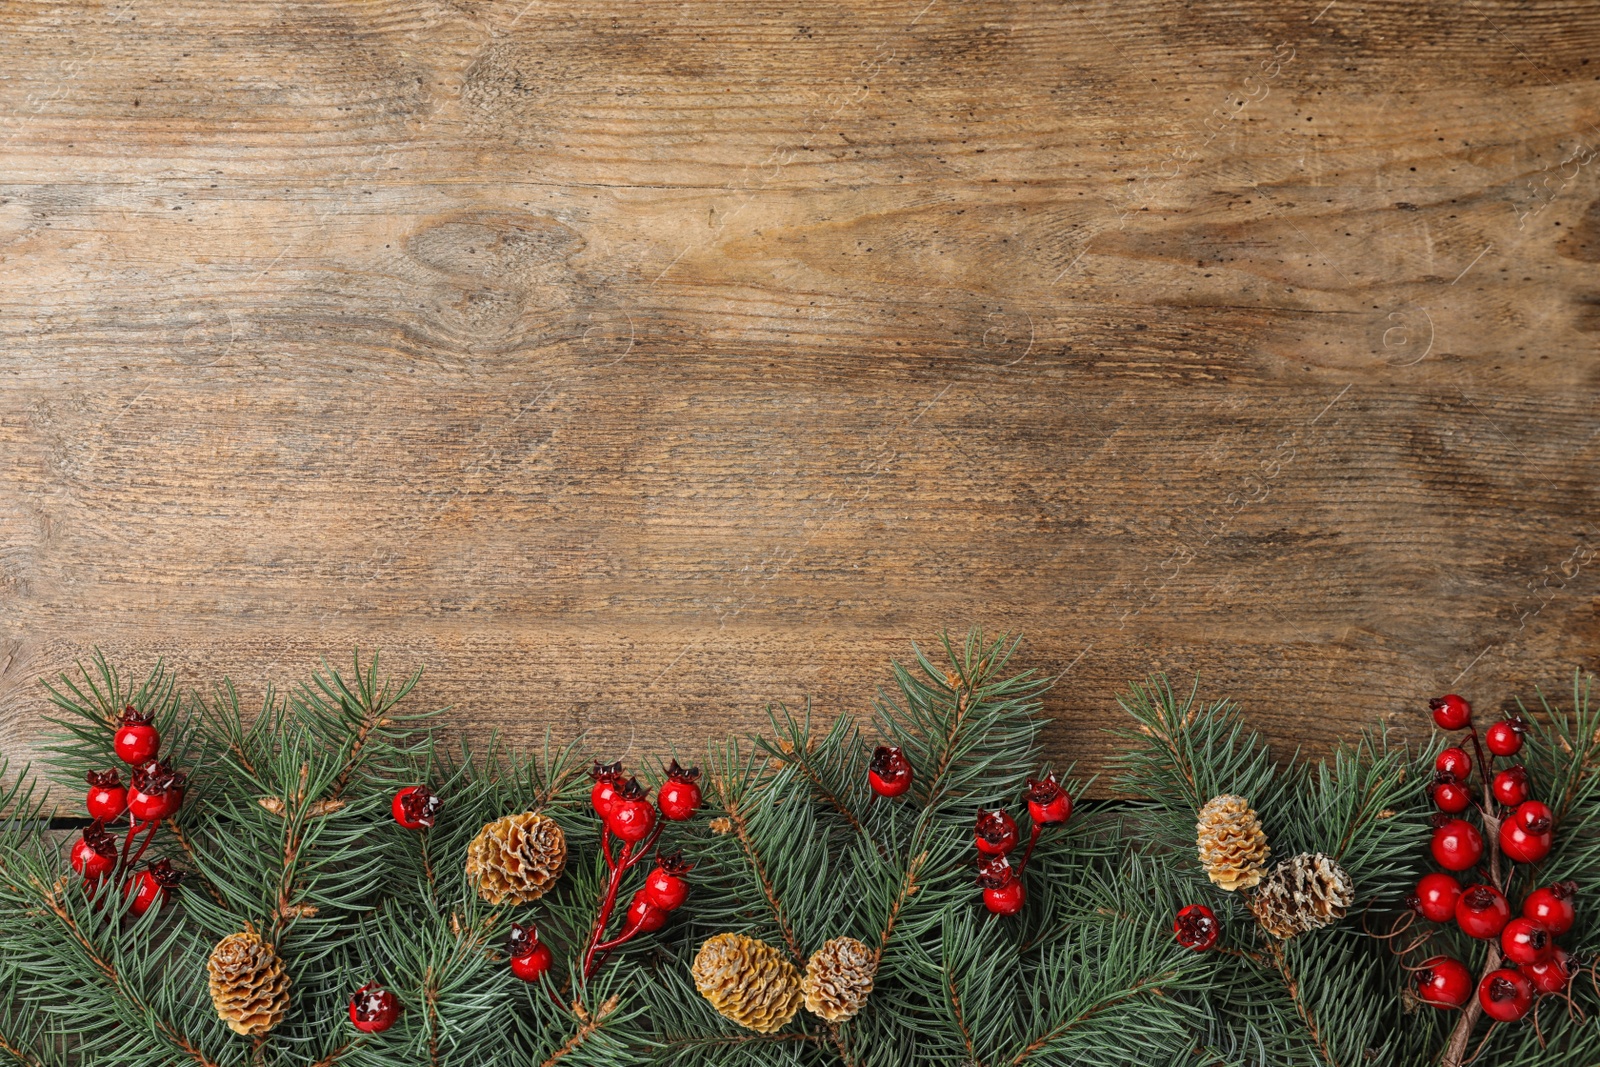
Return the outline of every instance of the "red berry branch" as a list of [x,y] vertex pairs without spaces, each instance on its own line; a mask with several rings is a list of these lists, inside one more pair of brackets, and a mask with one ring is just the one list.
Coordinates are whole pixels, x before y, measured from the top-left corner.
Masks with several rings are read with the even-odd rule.
[[974,843],[980,855],[978,881],[985,905],[992,914],[1015,915],[1026,903],[1026,891],[1022,877],[1044,827],[1066,823],[1072,812],[1072,802],[1052,772],[1039,779],[1027,779],[1027,805],[1030,823],[1029,840],[1020,864],[1013,869],[1008,857],[1020,840],[1019,828],[1012,816],[1003,809],[979,810],[976,821]]

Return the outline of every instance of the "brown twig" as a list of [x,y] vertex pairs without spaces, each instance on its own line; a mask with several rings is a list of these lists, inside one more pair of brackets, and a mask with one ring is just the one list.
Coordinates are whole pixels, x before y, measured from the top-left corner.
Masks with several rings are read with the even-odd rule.
[[883,931],[876,954],[876,960],[880,963],[894,930],[900,912],[905,902],[920,889],[917,878],[928,857],[925,851],[913,857],[908,865],[905,878],[893,904]]
[[1023,1049],[1011,1062],[1011,1067],[1017,1067],[1052,1041],[1084,1024],[1093,1017],[1145,993],[1161,996],[1160,984],[1173,978],[1176,972],[1168,972],[1139,982],[1121,995],[1098,1003],[1047,1031]]
[[312,1064],[311,1067],[333,1067],[351,1047],[351,1043],[347,1042],[340,1045],[326,1056]]
[[0,1051],[9,1055],[19,1063],[29,1067],[42,1067],[41,1061],[14,1045],[2,1034],[0,1034]]
[[984,1067],[983,1063],[977,1056],[973,1039],[962,1014],[960,1004],[960,999],[955,986],[954,976],[947,969],[946,974],[946,984],[953,1015],[958,1029],[963,1039],[967,1052],[967,1059],[973,1067]]
[[784,909],[760,856],[750,838],[744,816],[733,805],[726,803],[726,791],[717,783],[719,798],[723,800],[723,808],[732,825],[733,831],[754,870],[791,955],[803,967],[807,959],[800,943],[784,913]]
[[591,1020],[583,1010],[581,1004],[573,1004],[574,1012],[580,1020],[580,1025],[573,1035],[560,1047],[541,1063],[539,1067],[554,1067],[560,1060],[574,1051],[590,1036],[600,1028],[605,1018],[615,1011],[619,1003],[618,996],[612,996],[602,1003]]
[[1297,981],[1288,967],[1281,946],[1274,940],[1269,943],[1269,951],[1275,965],[1283,979],[1285,987],[1324,1062],[1331,1067],[1338,1067],[1337,1061],[1328,1048],[1309,1008],[1302,999]]

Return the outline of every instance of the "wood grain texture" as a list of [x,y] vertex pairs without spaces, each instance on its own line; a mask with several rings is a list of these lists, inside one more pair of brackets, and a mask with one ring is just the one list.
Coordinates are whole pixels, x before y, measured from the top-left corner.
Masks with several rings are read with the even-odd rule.
[[1052,753],[1103,769],[1118,687],[1157,668],[1236,696],[1276,740],[1317,750],[1378,720],[1418,733],[1422,698],[1453,686],[1489,706],[1595,662],[1600,269],[1600,8],[1587,3],[1097,3],[822,0],[795,4],[445,0],[0,2],[0,746],[27,758],[45,708],[35,683],[96,644],[131,667],[166,655],[196,684],[228,671],[251,691],[360,645],[429,669],[419,700],[455,704],[457,724],[522,740],[585,729],[632,758],[759,726],[769,699],[861,711],[891,658],[946,626],[1023,630],[1027,664],[1064,675],[1050,697]]

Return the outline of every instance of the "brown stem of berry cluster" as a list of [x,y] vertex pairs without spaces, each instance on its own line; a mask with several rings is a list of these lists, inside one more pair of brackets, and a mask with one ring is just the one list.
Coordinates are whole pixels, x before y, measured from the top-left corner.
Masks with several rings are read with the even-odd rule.
[[614,909],[622,880],[626,872],[644,859],[661,834],[662,825],[658,822],[649,837],[640,843],[636,852],[632,842],[624,842],[619,853],[614,857],[611,850],[609,829],[602,829],[602,852],[610,874],[605,892],[602,896],[584,960],[584,979],[589,979],[597,972],[608,952],[637,936],[640,927],[632,923],[627,924],[619,936],[608,941],[603,938]]

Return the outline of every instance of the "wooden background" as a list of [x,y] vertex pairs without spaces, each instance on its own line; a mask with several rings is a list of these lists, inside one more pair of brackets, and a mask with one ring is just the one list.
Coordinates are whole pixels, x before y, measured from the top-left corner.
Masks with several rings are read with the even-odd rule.
[[252,693],[360,644],[429,670],[422,700],[458,704],[458,723],[521,740],[588,727],[630,758],[761,723],[763,702],[814,697],[821,712],[863,708],[888,659],[947,626],[1023,630],[1026,662],[1054,673],[1052,751],[1101,768],[1118,687],[1151,669],[1202,673],[1208,692],[1236,694],[1275,738],[1317,750],[1379,718],[1416,731],[1423,698],[1452,687],[1489,706],[1596,660],[1597,344],[1600,322],[1600,6],[1585,2],[1167,2],[336,0],[0,1],[0,745],[27,757],[44,707],[36,683],[97,644],[131,667],[166,655],[196,684],[229,671]]

